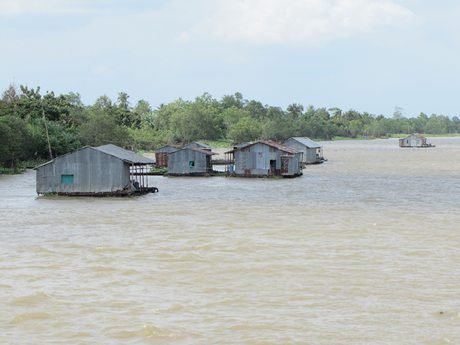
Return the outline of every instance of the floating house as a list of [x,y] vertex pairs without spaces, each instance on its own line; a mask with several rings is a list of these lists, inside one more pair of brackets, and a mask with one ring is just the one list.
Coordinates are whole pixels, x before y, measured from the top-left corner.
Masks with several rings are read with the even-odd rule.
[[399,139],[399,146],[405,148],[422,148],[435,147],[435,145],[427,143],[427,138],[417,133],[409,135],[405,138],[401,139]]
[[56,158],[35,168],[36,172],[36,188],[37,194],[51,193],[60,195],[83,196],[98,196],[143,194],[149,192],[157,192],[158,188],[148,186],[148,181],[143,174],[148,171],[148,166],[155,164],[152,160],[111,144],[98,147],[85,146],[75,151]]
[[193,147],[183,148],[169,153],[168,158],[168,175],[185,176],[202,176],[208,174],[213,173],[212,164],[212,156],[218,154],[211,151],[201,149]]
[[234,161],[234,166],[230,164],[227,168],[228,173],[233,173],[237,176],[252,177],[277,176],[290,177],[294,177],[302,175],[302,168],[300,164],[302,160],[302,152],[284,145],[271,141],[260,141],[224,153],[227,161]]
[[189,148],[195,148],[203,150],[212,151],[211,147],[205,144],[195,141],[197,142],[192,142],[188,144],[183,146],[182,148],[184,149]]
[[167,145],[155,150],[156,166],[159,167],[168,167],[168,157],[169,153],[173,152],[180,149],[176,147],[171,145]]
[[321,144],[317,143],[306,137],[292,137],[285,141],[283,145],[293,148],[302,152],[303,154],[302,162],[300,163],[307,164],[315,164],[324,162],[322,147],[324,147]]

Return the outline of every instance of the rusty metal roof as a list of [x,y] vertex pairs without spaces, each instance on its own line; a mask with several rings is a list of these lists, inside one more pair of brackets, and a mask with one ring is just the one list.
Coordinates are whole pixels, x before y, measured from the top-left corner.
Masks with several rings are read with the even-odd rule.
[[300,151],[289,147],[270,140],[266,141],[259,141],[255,143],[246,145],[230,151],[224,153],[227,154],[232,153],[239,150],[252,146],[259,143],[264,144],[283,151],[294,154],[301,153],[303,153]]
[[413,135],[414,135],[420,138],[421,139],[427,139],[427,138],[418,133],[414,133],[412,134],[411,134],[404,138],[402,139],[406,139],[412,136]]

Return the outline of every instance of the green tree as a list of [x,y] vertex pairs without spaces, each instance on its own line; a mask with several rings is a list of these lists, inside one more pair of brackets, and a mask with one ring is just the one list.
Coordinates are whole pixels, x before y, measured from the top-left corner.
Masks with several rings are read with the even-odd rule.
[[[59,156],[76,150],[82,146],[82,144],[77,135],[70,131],[66,131],[65,127],[60,122],[54,121],[47,121],[47,126],[50,144],[53,157]],[[48,159],[49,158],[49,149],[45,131],[45,126],[43,118],[32,120],[31,126],[33,126],[33,132],[37,135],[37,140],[34,145],[37,156]]]
[[2,96],[2,101],[8,104],[11,103],[15,103],[19,101],[19,96],[17,88],[15,84],[13,83],[12,83],[7,90],[5,90]]
[[167,143],[162,141],[158,136],[156,131],[154,131],[150,125],[145,123],[139,127],[141,128],[128,128],[129,137],[129,141],[131,145],[133,150],[136,151],[140,149],[147,150],[152,150]]
[[69,104],[75,107],[79,107],[83,108],[84,106],[83,102],[81,100],[81,96],[79,93],[69,92],[68,94],[64,95],[66,99]]
[[228,136],[228,133],[239,120],[244,117],[248,117],[251,115],[249,111],[239,108],[235,107],[237,106],[232,106],[232,107],[225,109],[223,113],[222,112],[222,117],[225,128],[224,129],[226,136]]
[[403,108],[399,107],[398,108],[396,105],[395,110],[393,113],[393,119],[396,119],[394,120],[400,119],[404,117],[403,112]]
[[78,93],[70,92],[64,96],[67,101],[69,105],[69,109],[68,118],[64,120],[67,126],[67,130],[76,133],[76,128],[83,123],[87,121],[89,110],[90,107],[86,107],[81,100],[81,95]]
[[123,147],[128,144],[129,134],[126,128],[119,125],[114,117],[107,114],[98,114],[90,113],[89,116],[88,121],[81,125],[79,131],[79,138],[81,142],[87,144],[85,145],[97,146],[109,144],[114,144],[118,146]]
[[95,103],[92,107],[93,110],[98,109],[102,109],[106,110],[111,109],[113,105],[111,100],[108,96],[104,94],[97,99]]
[[36,139],[33,134],[28,128],[27,123],[22,119],[16,116],[4,116],[0,118],[0,137],[2,141],[0,147],[0,161],[4,167],[12,168],[16,166],[18,160],[26,159],[33,155],[35,147]]
[[246,104],[244,108],[244,110],[248,111],[250,113],[251,117],[255,118],[259,120],[263,120],[266,117],[267,113],[267,109],[261,104],[263,103],[253,100],[252,100]]
[[350,134],[352,138],[356,138],[361,131],[363,126],[362,122],[359,120],[353,120],[349,122],[348,127]]
[[259,138],[261,134],[261,125],[259,120],[249,117],[244,117],[234,125],[231,129],[229,133],[229,138],[235,143],[241,143],[255,140]]
[[334,107],[333,108],[329,108],[328,111],[332,112],[334,118],[335,117],[341,117],[342,115],[342,110],[340,108]]
[[151,127],[152,128],[154,128],[155,114],[152,109],[150,103],[142,99],[140,99],[134,108],[134,112],[133,119],[134,117],[133,125],[134,127],[139,128],[145,124]]
[[235,107],[241,109],[243,108],[246,102],[243,99],[243,97],[241,93],[238,92],[233,95],[223,95],[220,102],[222,110],[224,110],[231,107]]

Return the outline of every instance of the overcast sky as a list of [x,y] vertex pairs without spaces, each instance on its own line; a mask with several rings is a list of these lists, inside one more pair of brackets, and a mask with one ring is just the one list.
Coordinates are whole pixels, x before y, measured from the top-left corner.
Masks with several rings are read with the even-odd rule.
[[406,117],[418,116],[420,112],[459,116],[457,101],[460,79],[460,1],[450,0],[214,0],[0,0],[0,89],[5,90],[12,82],[32,87],[41,86],[42,94],[52,90],[56,93],[80,92],[84,104],[91,104],[104,93],[115,101],[119,92],[128,92],[132,104],[143,98],[155,107],[182,97],[188,101],[207,92],[219,100],[225,94],[243,93],[244,98],[284,108],[293,103],[323,107],[338,107],[344,110],[353,109],[391,117],[396,106],[403,108]]

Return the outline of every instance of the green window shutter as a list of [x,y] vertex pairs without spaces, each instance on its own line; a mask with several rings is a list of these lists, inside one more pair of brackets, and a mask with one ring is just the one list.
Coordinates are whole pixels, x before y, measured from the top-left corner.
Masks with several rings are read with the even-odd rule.
[[61,175],[61,183],[64,184],[73,184],[74,182],[74,175]]

